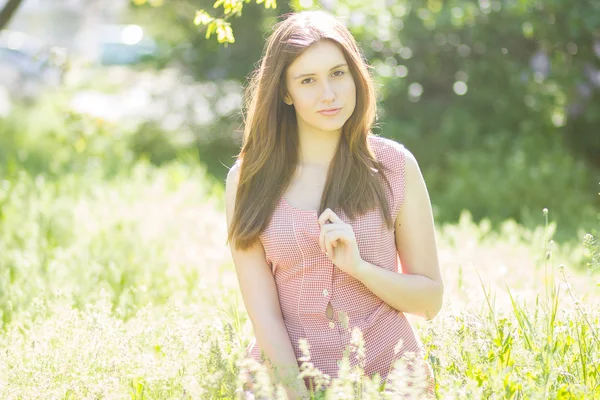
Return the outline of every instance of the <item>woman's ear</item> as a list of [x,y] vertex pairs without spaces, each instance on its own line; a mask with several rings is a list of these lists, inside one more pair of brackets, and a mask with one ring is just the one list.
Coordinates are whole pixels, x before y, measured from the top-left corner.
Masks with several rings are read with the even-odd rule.
[[285,104],[290,105],[294,104],[293,103],[293,102],[285,85],[281,85],[279,89],[279,94],[283,100]]

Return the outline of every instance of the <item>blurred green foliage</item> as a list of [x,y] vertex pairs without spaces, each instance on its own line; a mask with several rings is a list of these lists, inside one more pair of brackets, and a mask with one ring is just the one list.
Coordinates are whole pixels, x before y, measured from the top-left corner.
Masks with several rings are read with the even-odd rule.
[[[129,318],[139,308],[151,301],[159,305],[176,296],[189,295],[203,279],[196,264],[222,258],[223,254],[208,250],[194,259],[180,248],[196,234],[211,232],[221,215],[205,212],[201,222],[186,225],[171,216],[181,207],[193,207],[197,212],[204,210],[202,204],[209,203],[215,186],[198,164],[175,162],[158,167],[139,159],[127,169],[122,169],[109,180],[102,169],[66,172],[57,179],[48,178],[46,174],[33,175],[24,169],[18,170],[10,179],[0,180],[0,289],[0,329],[12,320],[16,312],[31,311],[31,299],[50,300],[62,292],[73,306],[83,309],[86,303],[98,300],[104,291],[114,308],[124,318]],[[111,167],[111,158],[103,159],[104,166]],[[175,267],[178,272],[177,277],[169,276]],[[166,236],[179,238],[170,242]]]
[[[212,5],[206,6],[210,11],[203,8],[195,10],[195,15],[193,21],[194,25],[199,26],[199,30],[204,33],[206,39],[209,39],[216,34],[217,43],[224,44],[225,48],[230,43],[234,43],[235,40],[231,24],[228,20],[233,16],[241,17],[245,2],[249,4],[251,0],[215,0]],[[156,8],[164,6],[164,0],[131,0],[131,5],[139,7]],[[182,2],[178,4],[174,4],[175,9],[180,11],[185,15],[193,7],[199,3],[195,2],[194,4]],[[276,0],[256,0],[256,4],[264,4],[265,9],[276,8]],[[219,12],[214,13],[212,9],[220,10],[222,7],[222,14],[218,15]]]
[[598,3],[578,2],[576,6],[569,2],[511,2],[429,1],[425,2],[395,2],[394,6],[383,9],[374,3],[366,10],[349,7],[353,29],[374,67],[381,90],[382,114],[380,118],[383,134],[397,138],[416,154],[424,170],[440,220],[455,220],[463,207],[469,209],[477,220],[487,215],[496,222],[506,218],[515,218],[527,225],[541,221],[541,209],[547,207],[562,228],[576,221],[593,222],[599,202],[596,196],[600,162],[600,113],[599,82],[587,72],[597,66],[599,42],[592,35],[600,26],[600,16]]
[[95,118],[74,112],[69,108],[66,93],[51,93],[43,96],[31,105],[16,103],[14,108],[6,118],[0,120],[0,178],[13,178],[24,171],[33,176],[43,175],[49,178],[58,178],[68,173],[77,173],[82,174],[100,172],[108,178],[128,169],[134,158],[129,141],[122,130],[100,118]]
[[[592,229],[591,233],[585,234],[583,242],[584,247],[587,251],[588,269],[592,271],[600,271],[600,213],[598,216],[598,223],[595,228]],[[597,285],[600,286],[600,283]]]
[[279,14],[290,11],[290,6],[284,2],[279,3],[277,9],[269,8],[253,4],[245,5],[241,18],[233,18],[228,21],[235,36],[235,44],[226,46],[213,39],[206,39],[206,28],[194,23],[196,12],[203,9],[210,10],[214,4],[213,0],[165,2],[157,6],[146,3],[140,6],[132,0],[130,14],[127,19],[143,26],[150,34],[156,38],[162,50],[159,57],[154,60],[156,66],[160,67],[175,64],[200,81],[207,81],[230,78],[242,81],[252,69],[255,62],[257,62],[264,43],[264,33]]

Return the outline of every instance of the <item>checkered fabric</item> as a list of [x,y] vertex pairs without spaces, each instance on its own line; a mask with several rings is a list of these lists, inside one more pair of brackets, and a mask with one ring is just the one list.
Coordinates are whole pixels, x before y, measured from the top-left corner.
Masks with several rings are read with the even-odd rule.
[[[423,356],[422,345],[404,314],[393,308],[378,297],[359,281],[339,269],[320,251],[319,242],[320,229],[317,211],[298,209],[290,204],[282,196],[267,227],[260,236],[268,262],[275,278],[282,314],[296,358],[303,357],[297,341],[305,337],[310,347],[311,362],[322,372],[333,378],[338,376],[338,363],[351,340],[351,332],[354,327],[359,327],[363,333],[366,353],[363,370],[368,377],[378,371],[384,383],[392,364],[409,350]],[[361,257],[372,264],[399,273],[399,259],[395,242],[395,231],[387,228],[378,208],[362,215],[351,221],[341,209],[333,210],[341,219],[353,227]],[[393,189],[391,193],[382,179],[394,221],[404,200],[405,184],[404,178],[405,162],[405,146],[387,138],[370,135],[368,140],[378,160],[391,169],[387,176]],[[246,350],[246,355],[262,362],[261,351],[254,338]],[[329,302],[334,310],[333,319],[329,319],[325,313]],[[354,351],[349,357],[351,368],[357,364],[358,360]],[[396,355],[394,349],[400,339],[403,345]]]

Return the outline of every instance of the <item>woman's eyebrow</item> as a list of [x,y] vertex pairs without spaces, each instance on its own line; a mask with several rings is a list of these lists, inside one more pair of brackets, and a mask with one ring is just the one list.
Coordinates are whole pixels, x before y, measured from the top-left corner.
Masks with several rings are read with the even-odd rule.
[[[308,76],[316,75],[316,73],[308,73],[304,74],[300,74],[294,77],[294,79],[297,79]],[[344,66],[348,66],[347,65],[346,63],[341,63],[343,64],[339,64],[331,68],[330,71],[337,68]]]

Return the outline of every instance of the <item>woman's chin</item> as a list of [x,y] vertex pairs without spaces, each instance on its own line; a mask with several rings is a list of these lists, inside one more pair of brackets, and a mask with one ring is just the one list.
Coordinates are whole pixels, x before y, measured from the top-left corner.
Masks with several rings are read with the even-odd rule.
[[344,125],[346,123],[347,119],[345,120],[331,121],[328,123],[321,123],[315,126],[321,130],[324,131],[329,131],[336,132],[340,130]]

